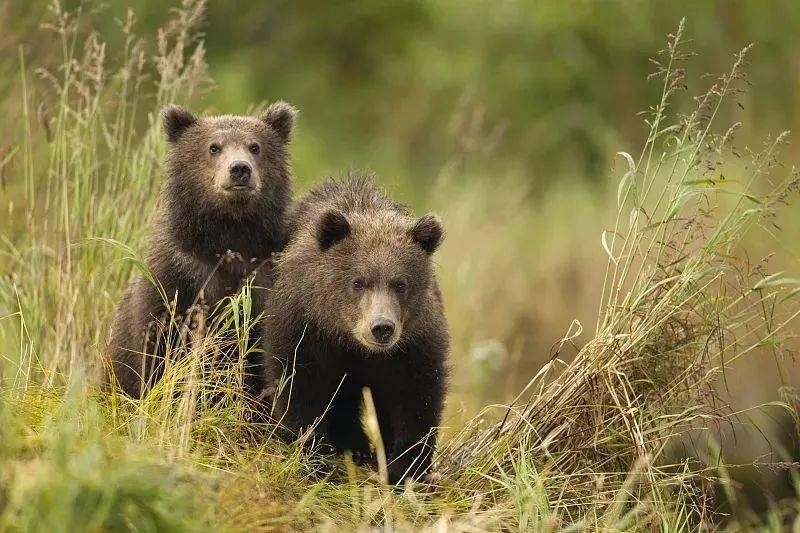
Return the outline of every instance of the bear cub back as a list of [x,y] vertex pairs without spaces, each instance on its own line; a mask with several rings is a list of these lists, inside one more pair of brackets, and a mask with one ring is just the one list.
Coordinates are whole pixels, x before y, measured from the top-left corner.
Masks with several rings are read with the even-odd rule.
[[[135,279],[119,303],[108,349],[110,369],[106,377],[108,383],[114,376],[126,394],[139,398],[161,377],[170,348],[176,345],[172,316],[190,327],[195,309],[212,310],[225,298],[239,291],[247,279],[254,278],[253,288],[269,285],[272,255],[283,247],[286,236],[286,213],[291,195],[291,175],[287,145],[290,140],[296,113],[290,105],[280,102],[271,105],[260,117],[226,116],[197,117],[181,107],[171,106],[162,111],[163,129],[167,139],[166,175],[156,219],[152,228],[146,266],[162,290],[141,275]],[[254,289],[252,315],[256,316],[262,309],[263,296]]]
[[268,381],[283,375],[292,381],[278,390],[274,410],[290,437],[313,425],[315,436],[336,451],[352,450],[356,457],[371,457],[370,444],[361,424],[363,388],[369,388],[378,414],[382,440],[388,456],[390,481],[395,483],[408,478],[419,479],[429,472],[444,401],[449,334],[431,258],[444,235],[439,219],[431,214],[415,220],[405,208],[377,189],[369,177],[352,175],[346,180],[326,180],[296,204],[289,217],[289,242],[275,263],[275,283],[267,298],[265,324]]

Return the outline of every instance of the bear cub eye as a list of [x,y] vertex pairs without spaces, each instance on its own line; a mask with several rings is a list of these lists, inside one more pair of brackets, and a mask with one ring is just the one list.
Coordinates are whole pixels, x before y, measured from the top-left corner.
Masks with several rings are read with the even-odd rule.
[[249,150],[251,154],[256,155],[260,152],[260,145],[256,143],[251,143],[249,146]]
[[364,281],[360,279],[357,279],[353,281],[352,286],[354,291],[359,292],[363,291],[365,287],[365,285]]
[[406,292],[407,286],[405,282],[401,281],[397,281],[392,284],[392,288],[399,294],[403,294]]
[[222,150],[220,145],[216,143],[212,143],[209,148],[209,153],[213,155],[218,153]]

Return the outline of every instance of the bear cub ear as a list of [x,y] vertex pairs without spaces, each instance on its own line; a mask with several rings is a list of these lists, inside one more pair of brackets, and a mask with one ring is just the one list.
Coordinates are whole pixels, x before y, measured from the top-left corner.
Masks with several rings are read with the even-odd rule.
[[333,210],[329,210],[322,216],[317,227],[316,237],[321,251],[325,251],[333,245],[345,238],[350,232],[350,224],[341,212]]
[[190,126],[196,122],[196,118],[188,111],[182,107],[176,105],[172,105],[164,108],[161,113],[163,129],[169,142],[173,143],[177,141],[181,134]]
[[411,238],[419,244],[426,253],[431,254],[436,250],[441,242],[443,235],[443,229],[439,218],[433,214],[427,214],[422,217],[414,226],[410,231]]
[[285,102],[280,102],[272,103],[261,116],[261,120],[274,129],[284,143],[290,140],[294,125],[297,112],[296,108]]

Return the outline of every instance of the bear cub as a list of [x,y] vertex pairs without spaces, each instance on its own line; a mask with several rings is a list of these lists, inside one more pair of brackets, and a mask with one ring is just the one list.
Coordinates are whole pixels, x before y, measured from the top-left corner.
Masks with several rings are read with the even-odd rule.
[[421,479],[429,472],[444,400],[449,333],[431,259],[443,236],[441,224],[433,214],[414,220],[406,209],[378,190],[369,177],[351,176],[344,180],[329,180],[319,185],[293,207],[290,217],[290,236],[286,247],[276,260],[274,285],[267,298],[265,324],[267,382],[283,375],[289,380],[275,398],[274,415],[292,437],[313,425],[315,438],[338,452],[349,450],[358,458],[371,457],[370,443],[362,427],[362,388],[370,388],[387,457],[390,482],[395,484],[406,479]]
[[161,194],[159,212],[152,228],[147,266],[163,292],[142,276],[138,276],[128,289],[118,306],[108,351],[111,371],[126,394],[140,398],[163,374],[166,350],[177,341],[164,338],[171,319],[167,304],[184,323],[190,321],[193,311],[201,306],[213,309],[221,300],[238,292],[248,278],[254,278],[252,317],[261,313],[263,296],[254,287],[265,287],[270,282],[271,255],[281,249],[285,241],[285,217],[291,194],[291,175],[287,150],[297,111],[287,103],[279,102],[271,105],[260,117],[234,116],[197,117],[181,107],[171,106],[162,111],[163,129],[167,138],[166,178]]

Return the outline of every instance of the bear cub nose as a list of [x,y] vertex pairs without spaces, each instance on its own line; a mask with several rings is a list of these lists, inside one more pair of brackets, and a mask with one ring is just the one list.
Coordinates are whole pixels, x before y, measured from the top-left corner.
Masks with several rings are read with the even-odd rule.
[[237,161],[232,162],[229,167],[229,171],[232,182],[236,186],[241,186],[248,185],[251,177],[252,167],[245,161]]
[[392,321],[380,319],[374,322],[371,329],[372,334],[376,342],[380,344],[387,344],[392,337],[395,330],[395,325]]

